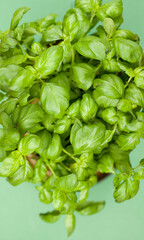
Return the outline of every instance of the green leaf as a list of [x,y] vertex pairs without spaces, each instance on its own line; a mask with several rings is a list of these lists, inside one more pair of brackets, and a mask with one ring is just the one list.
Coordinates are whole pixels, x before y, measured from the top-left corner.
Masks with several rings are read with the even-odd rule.
[[123,181],[124,182],[117,184],[119,185],[115,187],[114,195],[113,195],[116,201],[117,202],[119,203],[129,199],[135,196],[137,193],[139,189],[139,181],[135,180],[131,180],[129,177],[127,180]]
[[0,129],[0,143],[1,147],[2,147],[7,151],[11,151],[16,149],[18,145],[18,143],[20,139],[20,134],[18,130],[13,128],[14,129]]
[[18,99],[16,98],[10,98],[4,101],[0,104],[0,113],[4,111],[5,112],[9,115],[12,113],[13,113],[13,112],[16,107],[16,103],[17,105]]
[[87,13],[91,13],[92,11],[96,11],[100,4],[101,4],[101,0],[75,0],[75,7],[80,8],[84,11],[83,12]]
[[42,32],[46,30],[51,24],[55,23],[55,20],[57,16],[57,14],[49,14],[43,18],[36,21],[36,25],[38,25],[38,31]]
[[134,149],[136,145],[140,143],[140,138],[139,133],[135,132],[137,133],[128,133],[120,135],[119,136],[116,141],[120,148],[125,151],[132,150]]
[[142,49],[139,44],[130,40],[121,38],[115,38],[114,40],[115,48],[117,53],[120,57],[121,58],[124,60],[129,62],[132,63],[138,62],[142,56]]
[[68,11],[64,17],[63,22],[63,36],[67,39],[69,36],[69,40],[72,41],[75,39],[79,39],[83,37],[88,31],[90,27],[90,23],[83,12],[78,8],[73,8]]
[[55,127],[54,128],[54,133],[61,134],[62,134],[67,131],[70,127],[71,123],[71,119],[70,119],[66,116],[62,117],[64,118],[58,120],[56,123]]
[[32,42],[31,48],[32,52],[37,55],[39,55],[42,51],[42,45],[40,43],[36,42],[34,42],[33,44]]
[[56,186],[59,190],[67,192],[70,192],[74,191],[77,186],[77,178],[75,174],[69,174],[69,175],[62,177],[61,177],[56,180]]
[[95,87],[97,92],[101,93],[102,95],[111,99],[118,99],[122,97],[124,93],[124,85],[121,79],[117,76],[113,74],[103,74],[100,79],[96,78],[94,82],[94,87]]
[[73,125],[72,129],[71,130],[70,137],[70,141],[74,149],[74,151],[76,154],[80,154],[82,153],[91,151],[95,149],[100,146],[103,141],[105,133],[105,126],[101,123],[96,123],[92,125],[86,125],[77,129],[75,129],[76,125]]
[[51,114],[55,117],[57,118],[61,118],[64,114],[65,110],[68,108],[69,104],[69,93],[68,89],[65,88],[54,83],[48,83],[44,84],[41,90],[41,95],[40,99],[43,107],[45,111],[49,114]]
[[49,47],[46,51],[45,49],[36,60],[34,66],[37,72],[38,72],[38,76],[39,78],[43,78],[51,74],[58,68],[61,63],[63,59],[63,51],[62,47],[58,46],[51,46],[53,47]]
[[22,156],[20,152],[19,151],[15,151],[10,154],[4,159],[0,168],[0,176],[3,177],[8,177],[14,174],[18,169],[23,162],[24,161]]
[[138,104],[137,105],[142,107],[143,109],[144,107],[144,90],[140,89],[135,86],[136,85],[132,83],[131,82],[125,92],[125,98],[129,100],[134,104]]
[[59,190],[60,189],[55,189],[53,193],[53,202],[55,209],[60,211],[63,214],[72,214],[74,210],[75,210],[77,205],[76,201],[77,199],[75,193],[65,193]]
[[10,29],[13,30],[16,28],[24,14],[29,10],[31,9],[27,7],[22,7],[18,9],[14,12],[13,17],[11,21],[11,24]]
[[40,201],[46,204],[48,204],[52,202],[52,192],[46,189],[44,189],[39,193],[39,197]]
[[132,106],[129,100],[125,99],[121,99],[118,103],[117,107],[118,109],[119,110],[123,112],[130,112],[132,110]]
[[118,145],[114,144],[110,144],[109,149],[109,153],[114,160],[116,167],[120,172],[125,173],[129,173],[132,169],[129,156],[129,151],[125,151],[121,150],[121,149]]
[[46,214],[40,214],[41,219],[46,222],[50,223],[54,223],[59,219],[61,215],[59,211],[53,210],[55,211],[44,213]]
[[106,57],[106,47],[100,38],[92,36],[87,36],[81,39],[76,43],[75,43],[74,47],[77,52],[81,55],[87,58],[89,58],[99,60],[101,61],[105,59]]
[[142,168],[139,169],[135,171],[134,172],[133,179],[136,180],[140,180],[144,179],[144,169]]
[[46,176],[47,170],[47,168],[42,160],[43,159],[38,159],[34,167],[34,173],[32,181],[32,183],[38,183],[42,181]]
[[114,168],[113,164],[114,166],[114,161],[112,157],[108,154],[104,154],[98,161],[98,171],[102,173],[114,173]]
[[83,94],[83,95],[80,105],[80,112],[82,119],[86,122],[94,119],[95,116],[97,112],[98,108],[98,107],[94,100],[91,96],[90,94],[87,93]]
[[27,59],[27,56],[26,55],[18,54],[16,55],[11,57],[3,61],[2,66],[3,67],[7,67],[9,64],[10,66],[14,64],[17,65],[24,63]]
[[116,123],[118,119],[117,114],[117,112],[115,108],[113,107],[109,107],[107,108],[102,112],[102,116],[103,120],[109,123],[109,124],[113,124],[112,125]]
[[134,81],[137,87],[140,88],[144,89],[144,71],[140,71],[142,72],[137,73],[134,79]]
[[30,154],[37,150],[40,146],[40,138],[37,136],[33,134],[29,134],[23,137],[19,143],[18,148],[19,151],[25,156]]
[[20,166],[20,167],[13,175],[8,178],[8,181],[11,185],[16,186],[20,184],[25,181],[30,180],[28,179],[32,178],[33,174],[33,170],[31,166],[28,162],[29,161],[25,160],[24,164]]
[[13,128],[14,126],[12,120],[9,115],[5,112],[1,112],[0,115],[0,123],[4,128],[8,129],[9,128]]
[[79,214],[80,212],[80,214],[85,216],[94,214],[100,211],[104,208],[105,204],[105,202],[85,202],[83,203],[78,205],[77,209],[76,209]]
[[35,124],[42,122],[45,116],[44,112],[41,107],[37,104],[30,104],[25,106],[21,109],[18,121],[18,126],[23,130],[27,130],[35,126]]
[[111,18],[105,18],[103,24],[104,28],[106,32],[109,36],[113,36],[116,30],[116,28],[114,22]]
[[62,149],[61,139],[59,135],[58,134],[54,134],[51,142],[48,148],[47,153],[47,158],[53,160],[54,160],[60,156]]
[[83,189],[85,190],[80,191],[79,199],[78,203],[80,204],[84,202],[85,202],[88,197],[89,193],[89,188],[87,189]]
[[32,84],[36,77],[34,75],[29,69],[24,69],[18,73],[12,80],[10,84],[10,90],[15,91],[20,91],[22,89],[27,87],[31,87]]
[[89,64],[85,63],[80,63],[76,64],[73,64],[71,70],[71,76],[73,81],[75,81],[78,87],[84,90],[87,90],[92,86],[94,78],[95,78],[96,72],[96,68]]
[[75,228],[75,217],[72,213],[72,215],[67,215],[66,218],[65,223],[67,231],[68,236],[70,236],[73,232]]
[[37,133],[38,136],[41,140],[40,146],[37,150],[37,152],[41,155],[45,157],[45,155],[49,146],[51,142],[51,134],[46,130],[42,130],[38,132]]
[[116,19],[122,15],[123,8],[122,7],[122,0],[115,0],[111,1],[107,3],[106,3],[98,9],[96,16],[102,21],[105,19],[103,18],[109,17],[113,19]]
[[80,109],[80,100],[78,100],[76,101],[70,105],[66,112],[67,115],[71,117],[75,117],[79,115]]
[[108,60],[110,59],[105,59],[102,64],[103,64],[103,70],[106,72],[112,73],[116,73],[121,72],[121,70],[116,59],[112,58],[113,59]]
[[115,34],[115,37],[127,39],[134,41],[138,41],[139,38],[137,34],[135,34],[128,30],[118,29]]
[[42,39],[44,42],[48,42],[60,40],[63,38],[62,33],[62,26],[60,25],[50,25],[43,34]]

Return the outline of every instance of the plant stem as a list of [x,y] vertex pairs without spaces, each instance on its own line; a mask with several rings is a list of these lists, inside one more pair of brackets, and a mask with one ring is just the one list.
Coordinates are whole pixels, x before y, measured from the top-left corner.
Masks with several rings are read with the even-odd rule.
[[62,162],[60,163],[67,171],[71,172],[71,169],[68,167]]
[[54,171],[50,164],[48,160],[44,160],[47,166],[56,179],[59,178]]
[[124,87],[125,88],[126,88],[132,79],[134,77],[130,77]]
[[78,162],[78,159],[76,158],[71,154],[63,148],[62,147],[62,151],[76,162]]
[[28,59],[33,60],[36,58],[31,56],[30,56],[22,46],[18,41],[18,45],[27,57]]

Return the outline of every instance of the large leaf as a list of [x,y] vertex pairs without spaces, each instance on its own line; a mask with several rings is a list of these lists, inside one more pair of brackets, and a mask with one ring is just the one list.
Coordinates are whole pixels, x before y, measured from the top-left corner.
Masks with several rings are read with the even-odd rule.
[[96,123],[92,125],[86,125],[82,127],[78,127],[78,129],[76,129],[76,125],[73,125],[72,130],[71,128],[70,140],[76,154],[85,153],[83,152],[88,152],[95,149],[100,146],[104,138],[105,132],[105,126],[101,123]]
[[68,89],[65,88],[54,83],[46,83],[48,84],[44,84],[41,90],[41,95],[40,99],[43,107],[46,112],[53,115],[53,116],[57,118],[61,118],[67,108],[68,108],[69,104],[69,93]]

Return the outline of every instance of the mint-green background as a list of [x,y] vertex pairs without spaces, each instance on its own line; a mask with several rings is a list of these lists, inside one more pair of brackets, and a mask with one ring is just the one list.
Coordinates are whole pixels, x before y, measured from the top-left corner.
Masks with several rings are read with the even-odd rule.
[[[76,229],[70,240],[128,240],[144,240],[144,183],[141,183],[139,192],[136,197],[131,200],[120,204],[116,204],[112,196],[113,192],[113,188],[112,184],[113,176],[109,176],[109,177],[92,188],[89,198],[91,200],[106,200],[106,206],[104,210],[96,215],[88,217],[84,217],[77,215]],[[25,183],[17,187],[10,186],[4,179],[0,179],[0,240],[67,240],[64,224],[64,216],[55,224],[48,224],[40,220],[38,213],[52,210],[52,207],[41,203],[38,198],[38,192],[31,183]],[[58,13],[61,19],[64,12],[69,8],[73,6],[73,0],[0,0],[0,30],[8,29],[10,20],[14,11],[21,6],[26,6],[31,7],[31,11],[25,15],[23,21],[28,21],[43,17],[49,13]],[[122,28],[128,29],[140,35],[142,47],[144,47],[144,0],[124,0],[124,15],[125,21]],[[144,156],[144,140],[131,155],[132,162],[135,163]]]

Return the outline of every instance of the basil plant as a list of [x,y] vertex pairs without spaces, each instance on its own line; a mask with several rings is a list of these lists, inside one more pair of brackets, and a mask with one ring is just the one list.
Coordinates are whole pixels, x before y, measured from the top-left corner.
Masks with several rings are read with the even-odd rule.
[[123,21],[122,13],[123,9],[121,0],[115,0],[102,5],[100,0],[75,0],[75,7],[66,12],[62,22],[56,21],[57,14],[50,14],[45,17],[34,22],[19,24],[22,17],[30,8],[25,7],[19,8],[13,15],[9,29],[4,32],[0,32],[0,123],[0,176],[5,177],[11,185],[16,186],[26,181],[33,183],[39,192],[39,199],[45,204],[53,203],[54,211],[40,214],[41,219],[49,223],[55,223],[62,215],[66,215],[66,224],[68,235],[72,233],[75,227],[75,211],[85,216],[100,212],[104,207],[105,201],[95,202],[87,201],[90,188],[97,183],[97,173],[114,174],[114,200],[119,203],[134,197],[138,193],[140,179],[144,179],[144,160],[140,161],[135,168],[131,165],[129,155],[144,136],[144,75],[143,52],[137,35],[128,30],[119,28]]

